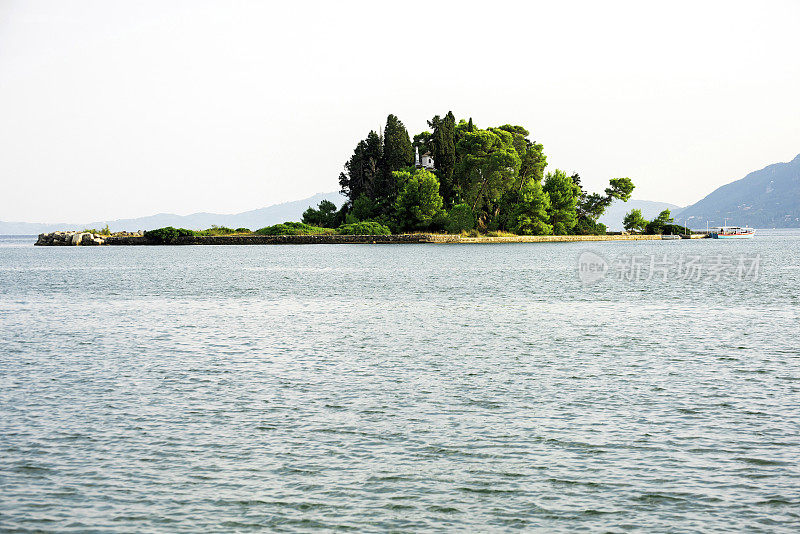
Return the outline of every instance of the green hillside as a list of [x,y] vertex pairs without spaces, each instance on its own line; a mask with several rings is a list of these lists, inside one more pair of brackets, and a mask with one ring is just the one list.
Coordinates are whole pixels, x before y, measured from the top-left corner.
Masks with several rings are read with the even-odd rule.
[[743,178],[719,188],[695,204],[688,207],[681,212],[681,218],[690,217],[689,224],[695,228],[705,227],[707,219],[711,226],[722,225],[727,218],[728,224],[747,225],[758,228],[779,228],[800,227],[800,154],[790,162],[773,164],[749,174]]

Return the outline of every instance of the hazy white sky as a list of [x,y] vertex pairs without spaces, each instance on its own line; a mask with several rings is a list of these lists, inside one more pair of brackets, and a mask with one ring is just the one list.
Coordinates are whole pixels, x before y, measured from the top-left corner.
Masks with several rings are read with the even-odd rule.
[[578,171],[591,189],[603,189],[609,177],[630,176],[638,186],[633,198],[688,204],[721,185],[773,162],[791,160],[800,150],[800,0],[643,2],[639,1],[406,2],[128,1],[0,0],[0,220],[42,222],[99,220],[167,212],[237,212],[338,189],[337,176],[357,141],[395,112],[413,134],[426,128],[426,118],[452,110],[458,118],[472,116],[479,126],[521,123],[545,146],[550,169]]

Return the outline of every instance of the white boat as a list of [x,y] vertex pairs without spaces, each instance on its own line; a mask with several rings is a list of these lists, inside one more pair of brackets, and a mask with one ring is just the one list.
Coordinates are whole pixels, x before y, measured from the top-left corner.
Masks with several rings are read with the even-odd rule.
[[727,226],[722,226],[720,227],[716,227],[709,230],[710,237],[717,239],[739,239],[750,238],[755,234],[755,230],[749,227]]
[[662,234],[661,237],[662,240],[679,240],[681,239],[681,235],[671,234]]

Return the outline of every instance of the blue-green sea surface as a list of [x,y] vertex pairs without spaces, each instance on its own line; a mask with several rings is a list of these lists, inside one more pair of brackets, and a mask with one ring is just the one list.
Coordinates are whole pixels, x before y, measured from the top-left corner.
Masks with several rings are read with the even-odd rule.
[[[741,241],[714,240],[482,245],[354,245],[124,247],[32,247],[32,237],[0,239],[0,530],[12,532],[185,532],[424,531],[797,532],[800,528],[800,231],[774,231]],[[606,277],[584,284],[577,269],[580,254],[590,251],[608,264]],[[706,272],[647,276],[647,268],[701,256]],[[758,272],[714,275],[712,263],[746,255],[759,258]]]

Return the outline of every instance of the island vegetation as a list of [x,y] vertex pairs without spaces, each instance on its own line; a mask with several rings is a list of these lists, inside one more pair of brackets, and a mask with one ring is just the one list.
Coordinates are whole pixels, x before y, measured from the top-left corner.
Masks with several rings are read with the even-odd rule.
[[253,231],[246,228],[231,229],[226,227],[214,226],[208,230],[197,231],[183,228],[165,227],[144,232],[144,237],[154,244],[169,244],[182,237],[221,236],[252,235],[273,236],[298,235],[391,235],[390,229],[376,222],[369,221],[344,224],[335,229],[322,226],[315,226],[300,222],[287,222],[266,227]]
[[666,235],[673,235],[688,234],[692,233],[687,227],[674,224],[673,218],[671,216],[670,210],[664,210],[654,219],[650,221],[644,218],[640,209],[633,209],[624,216],[623,225],[627,232],[631,232],[650,235],[655,235],[659,234]]
[[[453,112],[428,120],[429,130],[410,137],[403,123],[394,115],[389,115],[382,133],[372,131],[357,144],[339,177],[341,192],[348,199],[340,209],[327,200],[303,213],[303,223],[329,228],[362,222],[376,222],[396,233],[411,232],[431,232],[535,235],[606,234],[606,227],[597,221],[614,199],[627,201],[635,186],[629,178],[613,178],[603,193],[588,192],[583,187],[578,173],[569,174],[561,170],[545,173],[547,161],[542,144],[531,139],[528,129],[515,124],[480,129],[471,119],[456,121]],[[430,155],[431,164],[420,164],[418,154]]]
[[[430,129],[410,137],[403,123],[394,115],[389,115],[381,132],[371,131],[357,144],[339,176],[340,191],[347,199],[340,208],[327,199],[305,210],[301,222],[287,222],[255,230],[215,227],[202,231],[168,227],[145,232],[145,236],[153,242],[166,243],[183,236],[209,236],[251,234],[268,236],[289,235],[389,235],[393,233],[445,233],[472,236],[535,235],[605,235],[608,229],[598,220],[615,199],[626,203],[634,189],[633,181],[628,177],[611,178],[603,192],[590,192],[583,187],[580,175],[557,169],[546,173],[547,159],[542,144],[532,139],[529,130],[517,124],[480,128],[470,119],[456,121],[452,112],[427,120]],[[640,210],[633,210],[625,216],[624,226],[629,232],[646,234],[681,233],[666,210],[651,222],[644,219]]]

